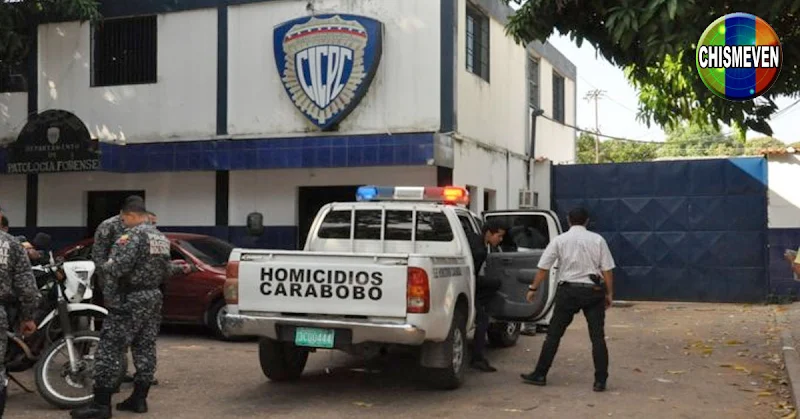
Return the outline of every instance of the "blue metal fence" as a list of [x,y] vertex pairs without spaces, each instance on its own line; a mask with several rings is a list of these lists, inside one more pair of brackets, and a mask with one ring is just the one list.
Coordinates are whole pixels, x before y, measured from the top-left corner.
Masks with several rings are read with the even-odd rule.
[[589,165],[565,165],[553,167],[553,208],[566,225],[566,215],[572,207],[582,206],[588,209],[592,218],[590,229],[604,236],[608,242],[618,267],[615,273],[615,298],[639,300],[724,302],[756,302],[764,300],[768,292],[767,213],[767,164],[764,158],[735,158],[731,159],[697,160]]

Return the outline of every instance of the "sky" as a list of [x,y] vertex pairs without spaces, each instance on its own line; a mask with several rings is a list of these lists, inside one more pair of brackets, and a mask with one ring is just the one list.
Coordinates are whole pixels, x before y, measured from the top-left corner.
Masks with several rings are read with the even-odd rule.
[[[589,90],[601,89],[606,91],[605,96],[598,104],[599,114],[599,129],[602,134],[629,139],[647,141],[662,141],[665,133],[655,123],[649,128],[644,124],[638,122],[636,118],[638,103],[637,91],[630,85],[621,69],[614,66],[600,56],[595,57],[595,48],[585,41],[580,49],[568,37],[555,33],[547,40],[577,66],[577,127],[594,130],[595,124],[595,110],[594,101],[589,102],[583,98]],[[788,143],[800,141],[800,129],[791,126],[795,118],[800,118],[800,105],[793,107],[769,123],[774,130],[773,137]],[[782,96],[776,102],[781,110],[797,100]],[[759,137],[764,135],[756,132],[748,132],[748,138]],[[727,132],[729,128],[723,127],[723,132]]]

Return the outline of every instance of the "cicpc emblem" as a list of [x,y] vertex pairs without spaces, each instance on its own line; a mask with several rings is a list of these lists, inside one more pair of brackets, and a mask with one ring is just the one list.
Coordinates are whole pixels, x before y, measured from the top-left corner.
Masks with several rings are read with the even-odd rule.
[[355,108],[366,93],[378,67],[382,52],[383,23],[373,19],[361,16],[342,14],[328,14],[296,19],[284,23],[274,28],[274,50],[277,69],[287,93],[294,104],[311,122],[324,131],[331,130]]

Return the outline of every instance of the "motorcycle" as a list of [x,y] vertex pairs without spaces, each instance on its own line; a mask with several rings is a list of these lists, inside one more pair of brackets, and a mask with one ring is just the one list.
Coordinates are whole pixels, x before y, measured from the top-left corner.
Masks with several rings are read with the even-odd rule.
[[[90,261],[67,262],[54,260],[52,252],[48,252],[50,263],[36,267],[37,284],[44,297],[34,319],[37,324],[37,331],[29,337],[22,337],[12,330],[8,330],[8,347],[5,360],[7,371],[11,373],[25,371],[36,365],[35,382],[40,395],[52,405],[62,408],[71,408],[86,404],[92,397],[93,353],[87,352],[87,347],[96,346],[99,341],[98,324],[109,312],[104,308],[84,301],[92,298],[91,278],[96,266]],[[9,325],[17,325],[16,307],[11,306],[9,316]],[[66,362],[58,364],[54,358],[65,349],[69,356]],[[52,379],[47,373],[54,367],[58,372],[56,379]],[[68,392],[56,388],[61,382],[66,383]],[[30,391],[11,376],[9,378],[26,391]]]

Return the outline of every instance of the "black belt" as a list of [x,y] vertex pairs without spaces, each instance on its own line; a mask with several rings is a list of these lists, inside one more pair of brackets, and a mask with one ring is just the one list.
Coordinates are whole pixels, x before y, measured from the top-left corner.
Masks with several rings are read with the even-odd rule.
[[586,288],[598,290],[602,290],[603,288],[602,286],[594,284],[582,283],[564,281],[559,283],[559,286],[580,288]]

